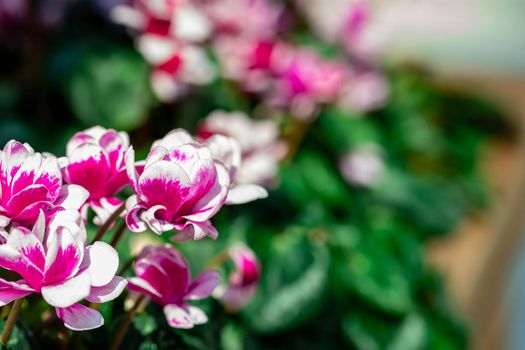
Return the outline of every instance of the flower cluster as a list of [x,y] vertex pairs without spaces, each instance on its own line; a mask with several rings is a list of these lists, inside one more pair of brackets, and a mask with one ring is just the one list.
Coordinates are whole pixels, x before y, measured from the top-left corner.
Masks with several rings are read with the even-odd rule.
[[84,299],[96,303],[107,302],[117,297],[126,286],[126,280],[115,275],[119,264],[118,255],[114,248],[100,241],[88,246],[84,221],[79,211],[89,196],[88,190],[78,185],[63,183],[58,159],[52,155],[36,153],[29,145],[10,140],[0,155],[0,164],[2,235],[2,243],[0,247],[0,266],[17,274],[22,278],[13,282],[0,278],[0,303],[4,305],[16,299],[35,293],[40,293],[46,302],[55,307],[58,317],[62,319],[67,327],[77,330],[91,329],[103,325],[102,316],[95,310],[78,303]]
[[[127,134],[97,126],[75,134],[68,142],[65,157],[58,158],[52,155],[35,152],[30,146],[13,140],[7,143],[0,155],[0,267],[21,276],[15,280],[0,279],[0,304],[4,305],[34,293],[40,294],[47,303],[56,309],[56,314],[68,328],[75,330],[93,329],[102,325],[104,320],[97,310],[81,304],[82,299],[92,303],[105,303],[119,296],[128,284],[128,280],[116,275],[119,263],[118,253],[112,245],[96,240],[89,245],[86,228],[90,207],[95,214],[94,224],[104,233],[123,215],[130,231],[141,232],[149,229],[158,234],[174,230],[180,233],[172,238],[177,241],[209,237],[216,238],[218,233],[209,220],[226,204],[239,204],[267,196],[266,189],[256,184],[236,182],[242,168],[241,147],[236,139],[208,130],[208,137],[196,139],[182,129],[174,130],[161,139],[154,142],[145,160],[137,162]],[[219,273],[210,269],[191,282],[188,263],[182,254],[172,246],[148,246],[137,258],[135,266],[136,277],[129,278],[129,290],[145,293],[155,302],[163,306],[170,326],[186,328],[206,322],[206,316],[200,309],[187,304],[187,300],[201,299],[210,295],[219,283]],[[123,190],[129,184],[135,194],[123,199]]]
[[[321,105],[328,103],[340,103],[342,107],[359,111],[368,111],[381,105],[387,97],[386,83],[379,73],[365,65],[340,59],[326,59],[311,49],[299,47],[284,40],[279,35],[286,15],[284,7],[267,0],[188,0],[173,2],[166,0],[135,0],[132,6],[117,6],[113,12],[114,20],[138,31],[137,44],[139,50],[153,67],[152,79],[153,89],[162,100],[171,101],[175,99],[192,84],[208,84],[214,77],[214,69],[204,53],[209,44],[218,60],[219,70],[224,78],[235,81],[248,92],[260,94],[267,105],[288,110],[295,116],[305,119],[313,117]],[[360,4],[355,6],[349,20],[349,34],[340,34],[349,40],[348,46],[360,40],[367,7]],[[364,87],[365,93],[358,94]]]

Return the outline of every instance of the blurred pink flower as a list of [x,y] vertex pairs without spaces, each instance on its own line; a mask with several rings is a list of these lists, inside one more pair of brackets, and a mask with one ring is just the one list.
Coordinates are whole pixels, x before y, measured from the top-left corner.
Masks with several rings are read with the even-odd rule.
[[5,305],[16,299],[39,292],[47,303],[55,307],[58,317],[62,319],[66,327],[75,330],[85,330],[100,327],[104,321],[100,312],[78,303],[83,299],[96,303],[104,303],[119,296],[127,284],[126,280],[115,275],[119,261],[117,252],[108,243],[96,242],[92,245],[86,246],[86,234],[82,219],[77,211],[60,211],[51,218],[47,226],[45,217],[42,211],[32,230],[22,227],[12,228],[5,244],[0,245],[0,267],[18,273],[23,279],[12,282],[0,278],[0,305]]
[[384,171],[385,165],[380,153],[377,149],[370,147],[365,147],[354,151],[348,152],[341,157],[339,163],[339,169],[344,179],[350,184],[358,186],[368,187],[373,185],[377,182]]
[[260,264],[257,258],[251,249],[244,245],[240,244],[230,249],[229,253],[235,267],[235,271],[229,275],[228,285],[219,287],[214,294],[225,306],[228,310],[233,312],[238,311],[244,307],[252,298],[257,290],[260,278],[261,270]]
[[339,104],[342,108],[353,111],[365,113],[380,108],[385,104],[389,95],[389,87],[388,82],[382,74],[377,71],[370,70],[355,73],[350,76],[347,83],[344,88],[343,88],[339,98]]
[[137,47],[148,63],[152,64],[151,84],[154,92],[160,100],[167,102],[173,101],[186,93],[191,86],[198,86],[210,83],[215,78],[215,68],[209,60],[203,48],[197,45],[189,44],[179,40],[174,39],[168,36],[162,36],[151,34],[146,34],[141,36],[137,40]]
[[[241,190],[244,185],[256,184],[267,187],[274,185],[277,181],[279,162],[285,157],[287,150],[286,144],[279,137],[279,128],[274,120],[253,120],[243,113],[239,112],[228,113],[221,111],[214,111],[201,122],[198,127],[198,136],[206,140],[213,153],[218,155],[230,169],[230,174],[233,182],[239,190],[231,189],[227,201],[235,201],[236,192]],[[240,154],[232,144],[217,136],[212,135],[223,135],[235,139],[240,147]],[[231,154],[229,160],[224,160],[226,154]],[[259,190],[252,188],[254,192],[264,194]],[[229,147],[232,151],[228,152]]]
[[269,39],[274,37],[279,29],[279,21],[283,12],[283,6],[274,2],[266,0],[197,0],[198,4],[214,24],[216,35],[229,35],[237,37],[247,37],[255,39]]
[[129,229],[135,232],[145,231],[148,227],[157,234],[172,230],[178,230],[179,234],[172,239],[178,240],[201,239],[207,236],[216,238],[218,234],[209,219],[216,214],[225,202],[230,184],[230,177],[225,166],[214,160],[210,150],[206,146],[196,142],[187,132],[178,129],[168,133],[162,140],[155,141],[146,159],[144,169],[137,169],[134,160],[134,150],[130,147],[126,158],[126,165],[131,184],[136,194],[129,198],[126,205],[128,212],[126,219]]
[[123,202],[114,196],[129,182],[127,175],[125,163],[125,153],[129,146],[129,136],[124,132],[118,132],[112,129],[107,129],[97,126],[77,133],[70,139],[66,147],[66,156],[59,159],[64,180],[68,183],[80,185],[89,191],[89,199],[84,208],[90,207],[96,212],[95,224],[102,225]]
[[192,280],[187,260],[178,250],[168,245],[146,247],[137,258],[134,269],[136,276],[129,278],[128,289],[149,296],[153,302],[162,306],[169,325],[176,328],[193,328],[193,326],[206,323],[208,319],[204,312],[199,308],[188,304],[188,301],[204,299],[211,295],[219,282],[219,272],[211,270],[205,271]]
[[276,69],[275,73],[276,77],[275,86],[271,89],[269,99],[270,104],[276,106],[289,108],[294,116],[301,118],[309,118],[313,116],[320,104],[331,102],[337,98],[343,87],[347,79],[349,72],[347,66],[341,62],[328,60],[324,59],[312,50],[306,49],[291,49],[283,51],[278,59],[279,65]]
[[115,22],[126,25],[134,29],[138,32],[136,43],[138,49],[147,61],[153,68],[151,78],[152,88],[161,101],[170,102],[183,95],[190,86],[208,84],[215,77],[215,71],[204,50],[198,44],[208,38],[212,30],[212,24],[202,12],[188,0],[136,0],[132,6],[118,5],[112,10],[112,17]]
[[260,92],[269,88],[273,80],[273,75],[275,64],[275,54],[284,45],[275,41],[244,38],[229,36],[223,36],[215,39],[213,43],[215,52],[218,58],[222,75],[226,78],[239,82],[248,92]]
[[0,153],[0,234],[4,240],[7,235],[5,228],[10,224],[21,225],[29,227],[35,223],[42,209],[47,217],[58,211],[65,209],[79,209],[87,199],[89,194],[83,187],[76,185],[63,185],[58,161],[55,157],[49,154],[36,153],[28,144],[23,144],[11,139]]

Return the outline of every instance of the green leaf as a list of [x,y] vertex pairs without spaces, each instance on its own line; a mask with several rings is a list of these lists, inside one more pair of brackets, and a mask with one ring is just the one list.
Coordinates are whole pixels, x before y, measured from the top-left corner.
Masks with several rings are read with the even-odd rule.
[[[9,340],[7,344],[8,349],[13,350],[30,350],[31,348],[29,341],[26,339],[26,335],[16,323],[13,329]],[[4,330],[5,323],[5,319],[0,322],[0,329]]]
[[388,347],[388,350],[417,350],[424,349],[427,339],[427,330],[424,318],[420,315],[416,313],[408,315],[403,322],[395,337]]
[[223,350],[244,350],[244,333],[242,327],[239,326],[233,323],[229,323],[225,325],[221,331],[221,346]]
[[270,260],[262,264],[265,268],[258,297],[243,314],[254,331],[265,334],[281,332],[298,325],[310,316],[318,307],[327,284],[327,279],[329,263],[329,255],[326,247],[311,243],[305,236],[303,232],[288,232],[276,238],[269,254]]
[[135,328],[141,335],[146,336],[152,333],[156,330],[158,326],[157,322],[153,316],[146,314],[142,314],[135,316],[133,319],[133,324]]
[[78,63],[67,85],[67,96],[76,117],[87,125],[100,125],[121,130],[131,130],[137,128],[147,119],[152,100],[149,88],[149,69],[141,57],[134,51],[108,47],[105,52],[86,53]]
[[374,188],[374,195],[377,201],[397,211],[402,215],[411,223],[415,225],[426,235],[447,233],[453,230],[463,216],[467,207],[464,198],[455,186],[443,180],[421,177],[417,177],[408,173],[396,172],[391,171],[385,178],[383,182]]

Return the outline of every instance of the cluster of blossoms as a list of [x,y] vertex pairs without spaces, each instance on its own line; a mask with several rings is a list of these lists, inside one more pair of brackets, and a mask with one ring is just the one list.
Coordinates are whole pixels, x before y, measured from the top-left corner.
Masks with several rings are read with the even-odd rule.
[[[75,330],[94,329],[105,322],[97,310],[81,304],[82,299],[92,303],[104,303],[118,297],[127,286],[132,291],[146,295],[154,302],[163,306],[169,324],[174,327],[187,328],[206,322],[207,318],[203,311],[191,305],[187,301],[209,297],[220,283],[220,274],[210,269],[192,280],[187,261],[177,249],[169,245],[146,246],[135,261],[135,277],[127,279],[116,275],[119,264],[118,254],[112,245],[99,241],[87,242],[86,224],[89,208],[95,213],[94,224],[106,230],[121,216],[131,231],[140,232],[149,229],[158,234],[168,231],[178,231],[173,239],[178,242],[219,236],[210,219],[226,204],[239,204],[266,197],[268,192],[258,183],[268,184],[272,175],[268,173],[256,183],[245,182],[258,167],[250,164],[252,170],[243,168],[244,159],[257,158],[257,153],[275,147],[277,132],[264,123],[256,127],[267,132],[264,143],[243,145],[235,139],[212,129],[214,115],[228,115],[217,112],[204,122],[199,139],[180,129],[174,130],[153,144],[145,160],[137,163],[127,133],[96,127],[75,134],[67,144],[65,157],[58,158],[50,154],[37,153],[28,145],[11,140],[0,154],[0,267],[18,274],[21,279],[13,280],[0,279],[0,304],[4,305],[34,293],[39,293],[47,303],[56,309],[56,314],[68,328]],[[255,256],[247,247],[231,256],[240,269],[225,287],[233,291],[214,294],[227,305],[244,305],[254,292],[259,276],[259,266]],[[135,193],[126,199],[118,197],[129,183]],[[232,114],[234,118],[246,118],[245,124],[250,120],[245,116]],[[245,155],[249,148],[253,154]]]
[[[213,80],[216,70],[204,54],[206,45],[210,45],[217,58],[220,72],[223,77],[237,82],[245,91],[261,95],[266,104],[273,107],[286,109],[299,118],[312,118],[320,106],[327,103],[335,103],[352,110],[367,111],[381,106],[388,94],[387,84],[379,72],[364,65],[352,64],[348,61],[327,59],[310,49],[297,47],[281,39],[279,35],[285,15],[284,7],[267,0],[197,0],[171,1],[135,0],[131,6],[117,6],[113,11],[114,20],[138,31],[137,48],[153,66],[152,81],[153,89],[162,100],[169,101],[176,99],[188,86],[207,84]],[[354,26],[359,27],[360,20],[356,17]]]

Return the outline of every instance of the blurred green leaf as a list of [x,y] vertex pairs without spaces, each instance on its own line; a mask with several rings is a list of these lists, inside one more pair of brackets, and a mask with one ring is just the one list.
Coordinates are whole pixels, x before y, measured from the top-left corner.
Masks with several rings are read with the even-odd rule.
[[390,350],[420,350],[426,348],[427,332],[425,321],[423,317],[415,312],[407,316],[401,325],[393,340],[389,345],[387,349]]
[[308,317],[317,307],[322,299],[327,280],[329,261],[329,255],[326,247],[311,243],[301,231],[277,237],[274,242],[269,255],[270,259],[263,264],[264,270],[259,293],[257,298],[243,314],[255,331],[266,334],[280,332],[298,325]]
[[138,330],[141,335],[146,336],[154,332],[157,328],[158,327],[157,322],[153,316],[145,314],[141,314],[136,316],[133,318],[133,323],[134,327]]
[[67,86],[67,96],[76,117],[87,125],[100,125],[121,130],[131,130],[140,126],[147,118],[152,102],[152,98],[149,88],[149,68],[140,56],[134,51],[108,47],[106,52],[93,52],[85,53],[78,61]]

